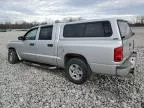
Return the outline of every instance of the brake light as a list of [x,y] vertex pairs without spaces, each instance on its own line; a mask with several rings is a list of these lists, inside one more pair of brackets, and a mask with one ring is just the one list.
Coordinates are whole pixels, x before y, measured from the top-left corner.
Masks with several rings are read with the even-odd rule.
[[118,47],[114,49],[114,60],[115,62],[119,62],[123,60],[123,47]]

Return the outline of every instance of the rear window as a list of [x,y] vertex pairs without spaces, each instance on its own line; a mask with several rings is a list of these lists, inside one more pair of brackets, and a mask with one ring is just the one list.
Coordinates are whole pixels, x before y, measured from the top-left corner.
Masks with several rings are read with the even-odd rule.
[[111,25],[109,21],[102,21],[98,22],[93,22],[87,23],[73,24],[69,24],[64,27],[64,31],[63,36],[66,37],[110,37],[112,34],[112,30]]
[[132,31],[127,21],[118,20],[118,24],[121,36],[121,37],[125,37],[125,39],[131,37],[132,35]]

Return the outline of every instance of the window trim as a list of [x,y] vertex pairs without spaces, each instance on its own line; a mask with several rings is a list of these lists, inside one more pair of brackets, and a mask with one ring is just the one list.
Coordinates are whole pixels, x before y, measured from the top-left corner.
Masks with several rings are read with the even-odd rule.
[[[52,27],[51,39],[49,40],[53,40],[53,35],[52,37],[53,33],[53,28],[54,28],[53,25],[47,25],[45,26],[41,26],[39,32],[39,33],[38,40],[42,40],[40,39],[39,38],[40,38],[41,28],[43,28]],[[47,40],[48,42],[48,39]]]
[[[112,36],[113,35],[113,31],[111,22],[109,20],[105,20],[103,21],[98,21],[88,22],[84,22],[80,23],[82,22],[78,23],[66,24],[65,24],[63,28],[63,38],[78,38],[76,39],[81,38],[108,38]],[[91,37],[93,36],[89,37],[85,37],[86,31],[86,24],[91,24],[98,23],[101,22],[103,23],[103,29],[104,27],[104,23],[102,22],[108,22],[110,25],[111,32],[112,32],[110,36],[105,36],[99,37],[101,36],[97,37]],[[77,25],[78,24],[84,24],[85,25],[84,29],[83,33],[84,31],[83,35],[84,33],[84,37],[68,37],[64,36],[64,31],[66,26],[71,25]],[[104,32],[105,34],[105,29]]]

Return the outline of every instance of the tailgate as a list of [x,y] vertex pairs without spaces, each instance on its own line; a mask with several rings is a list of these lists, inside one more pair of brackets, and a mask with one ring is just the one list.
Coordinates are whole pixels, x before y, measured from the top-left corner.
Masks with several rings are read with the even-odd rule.
[[132,54],[133,50],[133,38],[130,38],[123,40],[123,56],[125,60],[127,58]]
[[130,56],[132,52],[134,47],[134,43],[133,36],[134,34],[131,29],[127,21],[119,20],[118,21],[119,31],[120,33],[123,45],[123,54],[124,60]]

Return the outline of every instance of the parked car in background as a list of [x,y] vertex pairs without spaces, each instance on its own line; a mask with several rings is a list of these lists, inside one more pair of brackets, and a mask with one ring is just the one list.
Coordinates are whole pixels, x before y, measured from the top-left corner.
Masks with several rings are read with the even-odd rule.
[[8,50],[8,60],[12,65],[22,60],[26,60],[37,63],[48,64],[62,68],[65,68],[66,76],[70,81],[76,84],[82,84],[90,77],[91,73],[104,74],[123,76],[127,76],[131,72],[133,72],[134,68],[134,60],[132,63],[130,60],[133,55],[134,42],[133,37],[134,33],[131,30],[127,21],[121,20],[114,18],[109,18],[105,19],[89,20],[64,23],[58,23],[51,25],[43,25],[31,28],[24,36],[18,37],[18,41],[12,41],[7,44]]

